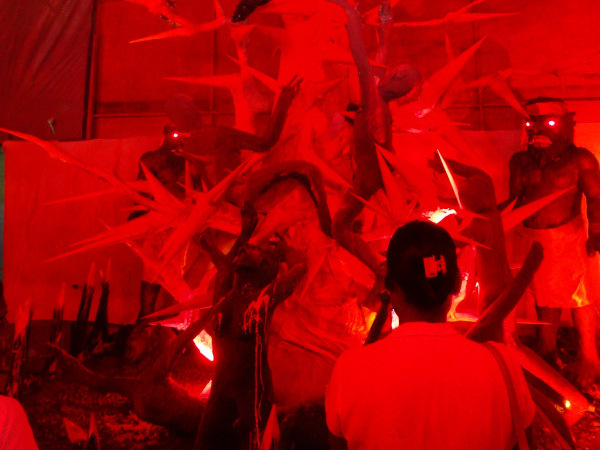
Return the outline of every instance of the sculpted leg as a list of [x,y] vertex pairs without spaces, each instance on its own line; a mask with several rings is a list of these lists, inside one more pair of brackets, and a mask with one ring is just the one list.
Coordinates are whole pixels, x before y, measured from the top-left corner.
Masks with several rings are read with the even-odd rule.
[[161,286],[158,284],[151,283],[146,281],[141,281],[140,300],[140,308],[138,317],[138,321],[143,317],[155,311],[155,306],[157,297],[159,293]]
[[538,307],[538,316],[541,321],[549,323],[551,325],[542,325],[539,330],[538,341],[538,353],[545,359],[551,358],[554,363],[557,356],[557,348],[556,339],[560,321],[561,313],[561,308],[542,307]]
[[333,218],[332,225],[332,234],[335,240],[374,272],[376,279],[372,289],[363,303],[365,306],[372,307],[378,304],[379,300],[378,294],[383,290],[385,267],[379,262],[375,253],[368,244],[361,237],[355,228],[356,221],[360,213],[364,209],[364,204],[350,194],[346,194],[340,207]]
[[575,365],[574,374],[579,382],[584,386],[600,378],[600,361],[597,350],[596,341],[596,310],[594,305],[588,305],[578,308],[572,309],[572,315],[575,326],[579,334],[579,351],[578,360]]

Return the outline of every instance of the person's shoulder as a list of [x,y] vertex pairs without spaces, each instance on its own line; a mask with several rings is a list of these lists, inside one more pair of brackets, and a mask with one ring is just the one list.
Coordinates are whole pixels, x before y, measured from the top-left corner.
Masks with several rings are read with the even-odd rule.
[[369,351],[373,344],[370,345],[351,348],[344,350],[340,355],[337,360],[337,365],[346,365],[355,363],[355,362],[363,359],[368,356]]
[[584,147],[574,146],[574,145],[570,147],[570,149],[574,154],[584,156],[590,157],[594,157],[594,154],[588,149]]
[[505,349],[500,349],[500,347],[505,347],[504,344],[500,344],[495,342],[489,341],[484,343],[478,342],[468,338],[461,334],[458,334],[453,341],[455,350],[465,355],[469,355],[469,360],[474,364],[478,364],[482,367],[495,367],[494,357],[489,348],[490,345],[496,347],[504,355],[509,356]]
[[492,346],[500,352],[504,357],[509,359],[513,361],[517,359],[515,349],[504,343],[497,342],[493,341],[488,341],[488,342],[481,344],[484,347],[488,348]]
[[515,153],[510,157],[509,164],[509,168],[513,170],[519,168],[521,168],[531,161],[531,153],[526,150],[522,150]]
[[335,365],[344,370],[352,370],[358,366],[363,366],[370,365],[374,359],[376,359],[378,354],[385,351],[385,339],[382,339],[374,343],[362,346],[354,347],[344,350],[338,358]]
[[592,168],[598,166],[598,161],[595,155],[589,150],[583,147],[572,146],[570,150],[576,159],[578,165],[582,168]]
[[[522,385],[526,383],[523,374],[521,367],[521,358],[517,348],[506,344],[492,341],[490,341],[484,344],[480,344],[485,350],[491,358],[491,360],[495,360],[497,358],[492,353],[495,349],[508,369],[513,381],[517,381]],[[492,365],[496,366],[502,362],[497,359]]]

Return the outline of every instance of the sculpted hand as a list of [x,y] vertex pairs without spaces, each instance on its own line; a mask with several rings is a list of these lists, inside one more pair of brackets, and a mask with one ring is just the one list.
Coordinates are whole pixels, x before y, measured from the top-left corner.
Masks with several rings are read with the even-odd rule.
[[381,23],[386,24],[390,23],[392,19],[391,10],[391,6],[389,0],[383,0],[380,6],[379,15]]
[[289,105],[298,94],[300,90],[300,85],[304,78],[298,78],[298,75],[295,75],[290,81],[289,83],[283,86],[279,98],[279,102],[284,102]]

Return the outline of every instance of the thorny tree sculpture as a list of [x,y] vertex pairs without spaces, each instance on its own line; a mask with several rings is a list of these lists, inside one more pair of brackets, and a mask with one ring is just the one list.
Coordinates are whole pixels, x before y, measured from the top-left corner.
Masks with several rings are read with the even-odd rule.
[[[361,17],[358,11],[345,0],[329,0],[344,8],[348,17],[348,35],[351,51],[358,70],[361,98],[361,104],[354,121],[354,139],[353,157],[356,169],[354,175],[352,192],[346,194],[339,209],[333,219],[333,234],[337,241],[369,267],[381,280],[383,276],[382,268],[370,248],[353,229],[353,224],[364,207],[364,201],[368,199],[384,186],[377,156],[377,145],[388,150],[392,150],[392,118],[388,103],[392,100],[405,96],[413,91],[420,81],[420,75],[413,67],[406,65],[397,67],[387,76],[383,73],[374,73],[368,58],[367,52],[361,36]],[[378,52],[378,62],[385,64],[389,50],[388,46],[391,17],[391,8],[389,2],[383,2],[381,9],[381,31],[380,40],[382,44]]]

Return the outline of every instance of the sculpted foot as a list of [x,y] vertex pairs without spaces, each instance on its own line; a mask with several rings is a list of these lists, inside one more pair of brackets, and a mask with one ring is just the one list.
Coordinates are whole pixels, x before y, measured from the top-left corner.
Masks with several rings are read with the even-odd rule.
[[587,392],[591,389],[597,392],[599,383],[600,385],[600,361],[596,359],[592,360],[581,357],[566,366],[565,371],[569,376],[579,387]]

